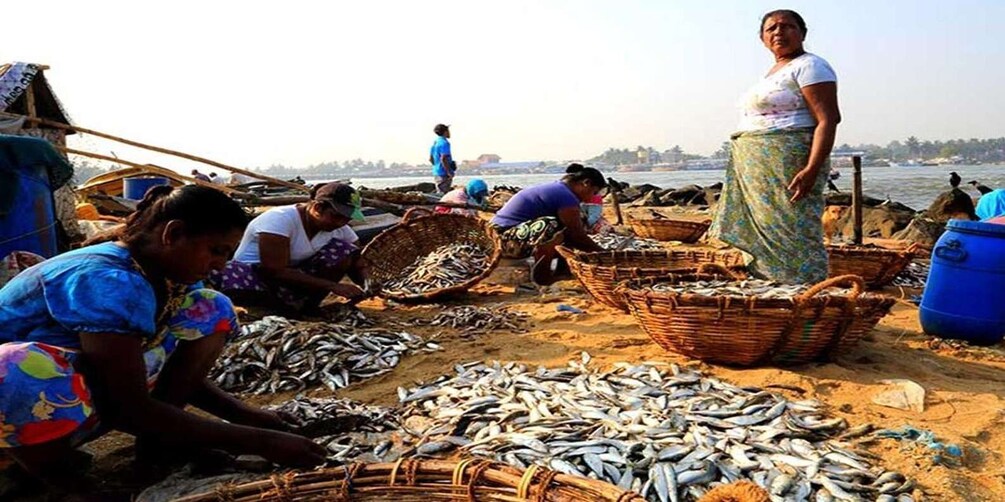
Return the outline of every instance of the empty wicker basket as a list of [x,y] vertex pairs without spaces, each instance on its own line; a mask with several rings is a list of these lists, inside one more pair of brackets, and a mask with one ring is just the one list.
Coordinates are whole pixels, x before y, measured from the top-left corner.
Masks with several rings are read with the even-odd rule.
[[669,218],[663,219],[640,219],[632,218],[630,222],[632,229],[638,236],[663,241],[678,241],[686,243],[693,243],[699,240],[705,233],[711,224],[711,220],[699,221],[693,221]]
[[220,485],[212,492],[185,497],[175,502],[346,501],[378,501],[393,500],[401,502],[462,501],[532,501],[570,502],[587,500],[605,502],[645,502],[641,496],[600,481],[561,474],[534,465],[525,471],[504,464],[483,460],[468,459],[459,461],[423,460],[404,460],[396,463],[374,464],[355,464],[339,468],[274,476],[265,480],[237,485]]
[[381,292],[383,297],[399,301],[412,302],[430,301],[466,291],[489,275],[498,263],[501,255],[501,244],[497,234],[487,221],[455,214],[435,214],[404,221],[386,230],[374,238],[363,250],[362,256],[369,261],[371,279],[380,284],[401,276],[403,271],[418,258],[429,254],[446,245],[461,243],[476,245],[486,250],[490,257],[485,268],[480,274],[454,286],[434,290],[419,294],[400,294]]
[[[880,295],[862,294],[865,285],[859,276],[844,276],[828,279],[814,286],[801,295],[790,299],[768,299],[721,295],[713,296],[652,291],[651,286],[662,281],[681,282],[699,280],[721,280],[725,275],[685,274],[658,279],[644,279],[625,282],[618,290],[625,298],[633,315],[648,335],[663,348],[693,358],[708,362],[740,366],[797,364],[830,357],[853,346],[875,326],[890,310],[896,300]],[[824,289],[842,285],[851,287],[847,296],[819,295]]]
[[594,252],[584,252],[560,246],[557,251],[568,263],[571,271],[589,293],[600,303],[628,312],[628,307],[622,295],[614,292],[619,283],[626,280],[653,277],[659,277],[674,273],[694,272],[701,266],[708,263],[719,264],[739,274],[745,273],[743,256],[740,252],[697,248],[635,251],[631,250]]
[[918,249],[916,245],[912,245],[904,249],[897,250],[878,247],[862,247],[846,245],[832,245],[827,247],[829,258],[829,276],[834,277],[844,275],[853,274],[861,276],[869,288],[879,288],[892,282],[896,276],[912,262]]

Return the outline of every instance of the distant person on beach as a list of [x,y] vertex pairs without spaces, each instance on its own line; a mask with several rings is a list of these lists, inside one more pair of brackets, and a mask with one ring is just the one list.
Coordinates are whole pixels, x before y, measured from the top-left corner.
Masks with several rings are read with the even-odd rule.
[[208,182],[212,182],[212,181],[208,175],[202,173],[196,169],[193,169],[190,176],[201,181]]
[[983,195],[979,198],[975,208],[976,215],[983,221],[990,220],[1001,216],[1005,216],[1005,189],[996,189]]
[[786,283],[809,283],[824,280],[828,273],[828,256],[824,245],[821,219],[824,209],[824,188],[828,179],[830,154],[841,117],[838,106],[836,73],[826,61],[803,48],[807,27],[802,17],[792,10],[776,10],[763,16],[759,33],[761,41],[773,54],[776,63],[750,90],[744,99],[739,131],[732,136],[726,180],[709,235],[745,251],[754,275]]
[[223,177],[219,176],[216,172],[213,172],[209,174],[209,178],[212,183],[219,185],[224,185],[225,181]]
[[330,292],[350,300],[362,299],[363,292],[359,287],[339,282],[346,275],[359,286],[364,286],[368,272],[359,254],[358,237],[348,224],[352,220],[363,221],[359,193],[349,185],[334,183],[314,186],[309,202],[272,208],[252,220],[245,231],[234,257],[222,271],[212,274],[210,280],[216,288],[241,302],[282,305],[292,312],[301,313],[316,310]]
[[437,189],[437,193],[444,194],[451,190],[452,184],[456,171],[456,165],[452,157],[451,151],[451,147],[449,142],[450,134],[449,126],[442,124],[437,124],[434,128],[434,132],[437,136],[430,150],[429,160],[433,167],[434,182]]
[[[460,187],[450,191],[441,198],[440,202],[466,206],[472,205],[481,207],[484,206],[488,193],[488,186],[482,179],[473,179],[467,183],[466,187]],[[473,209],[468,209],[460,207],[437,206],[434,210],[437,213],[446,213],[459,214],[472,217],[477,216],[477,212]]]
[[544,285],[552,283],[558,277],[552,261],[558,257],[555,248],[559,244],[585,251],[600,251],[604,250],[589,237],[582,214],[580,203],[588,202],[608,188],[604,176],[596,169],[573,163],[561,180],[525,188],[511,197],[490,222],[498,229],[503,243],[503,256],[509,258],[522,258],[533,257],[535,261],[533,272],[535,282]]
[[[223,392],[206,377],[226,343],[241,331],[230,298],[200,286],[210,271],[222,268],[237,245],[248,218],[240,206],[223,193],[208,187],[190,185],[178,188],[160,185],[149,190],[115,241],[73,250],[26,269],[0,290],[0,451],[12,456],[30,474],[71,493],[78,490],[90,456],[74,449],[112,429],[137,436],[136,460],[146,463],[192,459],[212,448],[236,454],[255,454],[283,464],[308,468],[324,461],[325,449],[306,438],[286,432],[294,426],[275,412],[255,408]],[[223,420],[184,411],[189,404]]]

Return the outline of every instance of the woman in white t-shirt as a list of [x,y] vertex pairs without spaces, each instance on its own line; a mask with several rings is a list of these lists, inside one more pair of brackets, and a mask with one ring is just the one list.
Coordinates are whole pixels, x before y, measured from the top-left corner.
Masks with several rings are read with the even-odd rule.
[[738,248],[747,254],[749,267],[755,275],[787,283],[819,282],[828,276],[828,256],[824,246],[821,218],[824,208],[823,192],[829,170],[829,158],[840,119],[835,72],[825,60],[804,50],[803,44],[807,31],[803,18],[792,10],[777,10],[762,17],[760,40],[773,54],[776,63],[750,90],[741,101],[742,115],[738,132],[732,136],[726,179],[710,235]]
[[273,208],[255,218],[248,226],[234,257],[223,270],[210,277],[214,286],[238,301],[252,302],[263,301],[274,304],[277,299],[285,306],[300,312],[317,308],[329,292],[351,300],[361,299],[363,291],[355,285],[339,283],[345,275],[362,287],[367,277],[367,267],[359,255],[356,234],[348,225],[351,219],[362,220],[359,194],[350,186],[337,182],[315,187],[308,203]]

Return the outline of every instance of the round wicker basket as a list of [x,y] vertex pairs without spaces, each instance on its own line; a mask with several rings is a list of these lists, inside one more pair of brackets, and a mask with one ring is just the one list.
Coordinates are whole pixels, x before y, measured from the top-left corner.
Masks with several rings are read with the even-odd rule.
[[524,471],[508,465],[485,460],[468,459],[459,461],[421,460],[403,460],[396,463],[372,464],[358,464],[309,472],[293,472],[259,481],[237,485],[221,485],[211,492],[180,498],[176,502],[378,501],[394,500],[401,502],[459,501],[539,501],[560,502],[589,501],[612,502],[645,502],[641,496],[600,481],[562,474],[534,466]]
[[561,246],[556,249],[568,263],[571,271],[584,287],[597,301],[611,307],[627,312],[628,307],[622,295],[616,293],[615,289],[619,283],[626,280],[662,276],[675,273],[695,272],[702,264],[712,263],[719,264],[740,275],[746,272],[742,253],[698,248],[634,251],[584,252]]
[[663,241],[678,241],[686,243],[693,243],[699,240],[705,233],[711,224],[711,220],[699,221],[693,221],[674,219],[638,219],[632,218],[630,222],[632,229],[638,236]]
[[[618,290],[625,298],[633,315],[648,335],[664,349],[707,362],[740,366],[797,364],[830,357],[852,347],[876,325],[890,310],[895,302],[894,298],[878,295],[862,295],[864,284],[860,277],[851,275],[831,278],[817,284],[801,295],[791,299],[766,299],[722,295],[712,296],[652,291],[651,286],[662,281],[679,282],[701,280],[722,280],[727,276],[702,274],[683,274],[663,278],[634,280],[622,284]],[[819,295],[824,289],[843,285],[851,287],[847,296]]]
[[362,252],[362,256],[369,261],[371,279],[379,284],[401,276],[402,272],[418,258],[429,254],[446,245],[462,243],[476,245],[486,250],[490,257],[485,268],[480,274],[454,286],[434,290],[419,294],[396,294],[381,292],[382,297],[404,302],[417,302],[430,301],[466,291],[489,275],[498,263],[501,255],[501,244],[497,234],[487,221],[455,214],[434,214],[404,221],[384,231],[369,242]]
[[853,274],[861,276],[869,288],[879,288],[891,283],[898,274],[911,263],[917,253],[917,245],[912,245],[904,249],[897,250],[877,247],[861,247],[846,245],[829,245],[827,249],[829,256],[829,276],[834,277],[844,275]]

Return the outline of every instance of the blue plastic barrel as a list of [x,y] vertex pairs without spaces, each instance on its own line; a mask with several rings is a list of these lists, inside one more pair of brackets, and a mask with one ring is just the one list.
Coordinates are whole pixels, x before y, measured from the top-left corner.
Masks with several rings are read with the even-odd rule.
[[977,345],[991,345],[1001,342],[1005,336],[1005,225],[951,219],[947,226],[947,230],[938,241],[933,251],[931,267],[920,309],[920,322],[926,334],[943,338],[961,339]]
[[132,177],[123,179],[123,190],[124,198],[134,200],[142,200],[147,191],[154,186],[165,185],[169,184],[169,179],[161,176],[146,176],[144,177]]
[[5,179],[4,183],[13,183],[13,200],[5,204],[4,210],[0,215],[0,259],[15,251],[27,251],[47,258],[57,255],[58,246],[54,205],[47,167],[43,164],[28,164],[19,166],[17,170],[6,171],[10,179]]

